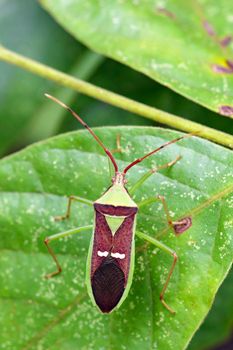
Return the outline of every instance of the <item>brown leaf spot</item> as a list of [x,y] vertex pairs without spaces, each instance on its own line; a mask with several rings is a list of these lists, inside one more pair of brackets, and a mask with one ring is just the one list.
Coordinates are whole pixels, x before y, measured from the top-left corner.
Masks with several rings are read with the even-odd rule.
[[220,45],[223,47],[227,47],[232,41],[232,37],[233,36],[230,35],[226,36],[222,39],[219,41]]
[[214,36],[216,35],[215,31],[213,27],[209,22],[205,20],[205,21],[202,22],[203,26],[205,30],[209,36]]
[[227,65],[233,69],[233,61],[229,60],[226,60]]
[[168,10],[162,7],[157,7],[157,11],[162,14],[172,19],[175,19],[176,18],[175,14]]
[[233,62],[229,60],[225,60],[225,65],[216,64],[212,64],[212,70],[217,73],[233,74]]
[[219,107],[219,113],[222,115],[229,116],[233,116],[233,106],[225,105],[223,105]]
[[231,74],[233,73],[233,69],[228,67],[219,65],[217,64],[213,64],[212,66],[212,70],[217,73],[222,73]]

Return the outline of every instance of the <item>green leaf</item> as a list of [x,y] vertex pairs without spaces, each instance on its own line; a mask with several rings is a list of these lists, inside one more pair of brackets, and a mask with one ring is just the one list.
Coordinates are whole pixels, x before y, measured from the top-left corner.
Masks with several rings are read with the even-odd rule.
[[228,340],[232,334],[233,328],[232,310],[233,310],[232,288],[233,282],[233,271],[232,268],[227,277],[224,281],[215,299],[214,304],[210,312],[202,325],[192,340],[187,350],[203,350],[212,348],[218,344],[222,343]]
[[92,49],[96,51],[121,62],[143,73],[176,91],[188,98],[213,110],[229,116],[233,115],[232,93],[233,89],[233,80],[232,45],[223,48],[223,39],[226,45],[226,39],[232,32],[232,19],[231,15],[233,8],[232,3],[228,0],[217,1],[205,0],[202,6],[195,1],[178,0],[178,1],[169,0],[165,2],[150,0],[145,2],[137,1],[113,1],[109,2],[89,0],[85,1],[77,0],[72,0],[68,2],[61,0],[40,0],[41,4],[53,15],[58,22],[79,40]]
[[[101,315],[89,300],[84,282],[86,261],[91,232],[54,242],[53,246],[63,267],[63,274],[47,281],[43,278],[45,274],[54,270],[54,264],[42,242],[46,236],[78,226],[93,223],[93,210],[83,204],[74,204],[70,221],[54,222],[53,216],[65,213],[67,200],[65,196],[73,194],[92,200],[97,199],[110,184],[107,159],[98,145],[86,131],[79,131],[60,136],[34,145],[0,161],[0,245],[1,249],[0,262],[0,302],[1,306],[0,323],[0,340],[2,348],[19,349],[104,349],[134,349],[180,350],[185,348],[210,308],[218,288],[227,274],[232,261],[233,161],[232,151],[195,137],[190,138],[170,146],[131,170],[128,175],[129,187],[144,173],[156,165],[161,165],[181,155],[181,160],[171,168],[153,175],[138,191],[134,199],[138,202],[152,195],[160,194],[166,196],[171,215],[175,220],[187,215],[192,215],[193,226],[178,238],[169,231],[161,205],[157,203],[141,209],[138,216],[137,226],[140,231],[159,238],[178,253],[179,260],[166,295],[166,302],[178,312],[174,317],[160,303],[159,296],[171,263],[172,258],[163,252],[148,246],[140,239],[136,239],[136,265],[132,287],[128,297],[120,309],[109,315]],[[120,134],[123,152],[114,154],[121,168],[137,157],[171,139],[176,138],[179,133],[159,128],[141,127],[96,128],[96,133],[110,149],[116,148],[116,136]]]

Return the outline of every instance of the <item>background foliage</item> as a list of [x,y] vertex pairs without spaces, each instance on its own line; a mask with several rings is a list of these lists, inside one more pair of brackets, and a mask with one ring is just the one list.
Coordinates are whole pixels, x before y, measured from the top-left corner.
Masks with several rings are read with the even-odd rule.
[[[61,28],[36,2],[24,0],[20,1],[14,0],[10,2],[0,0],[0,43],[13,50],[68,73],[103,87],[156,107],[227,132],[232,134],[233,128],[232,120],[218,115],[183,97],[132,69],[106,57],[115,58],[159,81],[180,93],[216,111],[219,107],[220,97],[224,97],[224,104],[232,104],[232,80],[231,73],[214,75],[213,64],[226,67],[226,61],[231,55],[231,43],[226,49],[215,42],[216,38],[211,37],[201,23],[207,22],[212,24],[219,40],[231,34],[230,20],[231,6],[230,2],[220,0],[222,5],[209,6],[209,1],[202,1],[203,5],[201,14],[196,15],[194,10],[191,16],[182,16],[183,13],[190,13],[183,1],[177,1],[175,5],[168,2],[171,14],[155,5],[155,10],[158,26],[156,33],[167,33],[162,37],[181,43],[179,55],[171,52],[172,45],[165,45],[167,51],[162,52],[158,63],[165,66],[160,70],[144,70],[148,52],[144,50],[139,51],[144,57],[139,57],[136,65],[129,55],[125,61],[113,50],[119,42],[119,26],[111,29],[111,35],[114,39],[110,48],[105,46],[105,42],[101,40],[101,32],[96,42],[92,32],[100,19],[106,20],[106,13],[95,11],[87,11],[93,15],[79,23],[79,17],[74,22],[71,0],[69,12],[60,7],[66,2],[43,1],[43,5],[51,11],[59,22],[77,38],[101,54],[91,51]],[[52,93],[74,106],[90,125],[94,126],[127,124],[140,125],[156,125],[156,123],[110,106],[103,103],[60,87],[48,81],[4,63],[0,63],[0,155],[4,156],[33,142],[79,127],[76,122],[66,116],[63,110],[59,110],[42,96],[45,91]],[[232,299],[229,292],[232,284],[232,273],[221,287],[215,303],[207,319],[189,346],[190,349],[202,350],[212,347],[228,338],[232,329]],[[153,15],[147,8],[139,8],[135,11],[130,8],[125,9],[120,14],[114,4],[111,9],[113,14],[117,12],[120,22],[124,21],[124,16],[129,14],[131,27],[136,17],[139,30],[143,23]],[[155,50],[161,35],[151,36],[154,32],[149,19],[146,39],[152,48],[151,40],[156,41]],[[179,60],[184,54],[189,66],[187,76],[180,73]],[[200,63],[207,54],[209,59],[208,67],[200,67],[205,70],[199,75]],[[205,93],[197,88],[201,78],[207,84]],[[183,19],[178,24],[170,18],[172,12]],[[210,89],[219,88],[214,99],[209,94]],[[75,5],[80,11],[84,2],[75,1]],[[193,42],[192,51],[187,50],[187,44]],[[124,42],[123,48],[126,55],[129,48]],[[86,2],[89,9],[97,2]],[[219,20],[227,15],[228,21]],[[166,69],[168,64],[172,64],[172,69]],[[191,27],[191,39],[187,29]],[[122,27],[122,31],[126,32],[128,28]],[[90,31],[84,31],[89,26]]]

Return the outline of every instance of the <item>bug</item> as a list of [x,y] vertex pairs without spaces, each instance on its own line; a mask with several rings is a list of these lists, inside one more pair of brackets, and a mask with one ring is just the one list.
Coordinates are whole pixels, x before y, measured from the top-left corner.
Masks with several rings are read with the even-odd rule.
[[165,308],[172,313],[176,312],[165,302],[164,297],[166,290],[178,258],[177,254],[173,250],[154,238],[136,229],[136,219],[139,208],[154,202],[159,201],[162,203],[168,224],[177,236],[187,230],[192,224],[191,218],[187,217],[177,221],[172,221],[168,209],[164,196],[151,197],[137,204],[133,201],[132,196],[136,189],[142,185],[152,174],[161,169],[173,166],[180,158],[179,156],[174,160],[155,169],[151,170],[145,174],[128,191],[126,187],[126,174],[131,168],[145,159],[166,147],[181,140],[186,137],[190,136],[190,134],[179,137],[166,143],[130,163],[123,171],[119,171],[118,166],[112,152],[106,148],[100,139],[94,132],[73,110],[51,95],[46,94],[47,97],[60,105],[71,113],[90,133],[102,148],[108,157],[114,168],[114,174],[111,185],[103,195],[98,199],[94,203],[86,199],[75,196],[69,196],[67,208],[65,215],[59,216],[54,219],[59,220],[64,220],[70,217],[71,206],[74,200],[94,207],[94,226],[90,225],[59,233],[46,238],[44,242],[56,265],[57,270],[45,276],[48,278],[58,275],[62,270],[59,262],[49,243],[57,239],[85,231],[90,230],[93,226],[93,233],[88,253],[86,273],[86,282],[89,295],[93,302],[102,313],[109,313],[120,307],[127,296],[132,282],[134,268],[135,248],[135,235],[161,249],[173,257],[173,261],[160,295],[160,299]]

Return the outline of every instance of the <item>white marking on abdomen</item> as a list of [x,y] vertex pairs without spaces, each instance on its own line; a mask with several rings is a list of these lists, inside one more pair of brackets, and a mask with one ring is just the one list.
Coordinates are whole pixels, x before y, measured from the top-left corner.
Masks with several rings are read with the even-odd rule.
[[115,258],[124,259],[125,258],[125,254],[115,253],[111,253],[111,256]]
[[109,253],[107,251],[101,252],[103,251],[98,251],[97,254],[98,256],[103,257],[107,257]]

